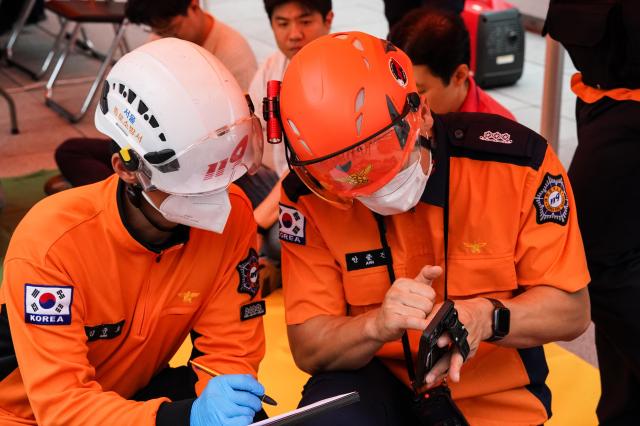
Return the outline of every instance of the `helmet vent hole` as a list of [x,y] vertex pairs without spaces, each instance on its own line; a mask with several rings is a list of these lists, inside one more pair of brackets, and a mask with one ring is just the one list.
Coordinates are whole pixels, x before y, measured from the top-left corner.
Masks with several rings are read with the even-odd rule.
[[339,40],[344,40],[348,39],[348,34],[341,33],[339,34],[334,35],[334,38],[341,39]]
[[356,121],[356,128],[358,136],[360,136],[361,132],[362,122],[363,118],[363,114],[361,113],[360,113],[357,118]]
[[358,93],[356,97],[355,104],[355,111],[358,112],[363,107],[365,98],[365,92],[364,88],[361,88]]
[[293,122],[289,119],[287,121],[289,125],[298,138],[300,136],[300,132],[299,131]]
[[300,139],[298,139],[299,143],[303,146],[308,153],[313,154],[311,150],[304,140]]
[[364,62],[366,67],[367,67],[367,70],[370,70],[370,64],[368,60],[364,57],[362,58]]
[[362,43],[359,39],[355,38],[352,43],[355,48],[361,51],[364,51],[364,47]]

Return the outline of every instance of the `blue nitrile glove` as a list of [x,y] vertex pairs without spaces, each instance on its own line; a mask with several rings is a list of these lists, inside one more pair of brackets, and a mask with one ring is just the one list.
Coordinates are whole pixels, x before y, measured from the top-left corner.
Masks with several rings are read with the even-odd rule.
[[202,394],[195,400],[191,408],[190,421],[190,426],[246,426],[252,423],[255,415],[262,407],[260,396],[264,395],[264,387],[249,374],[240,375],[220,375],[210,379]]

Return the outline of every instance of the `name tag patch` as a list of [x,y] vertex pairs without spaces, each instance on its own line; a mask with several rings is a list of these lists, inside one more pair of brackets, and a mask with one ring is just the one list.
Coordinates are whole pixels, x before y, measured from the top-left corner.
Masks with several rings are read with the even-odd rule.
[[304,215],[294,208],[280,204],[279,209],[279,236],[280,240],[302,245],[306,245],[305,231],[306,221]]
[[243,321],[265,315],[266,313],[266,306],[265,301],[258,301],[253,303],[252,303],[241,306],[241,310],[240,317],[241,321]]
[[85,332],[89,342],[102,339],[112,339],[119,336],[121,334],[125,321],[123,320],[119,322],[114,324],[103,324],[91,327],[89,326],[85,326]]
[[25,284],[25,323],[41,325],[69,325],[71,322],[71,308],[73,297],[73,287],[69,286],[56,286]]
[[547,172],[534,198],[534,204],[537,213],[536,218],[538,224],[543,224],[549,222],[556,223],[560,225],[566,225],[569,213],[569,203],[562,175],[552,175]]
[[388,249],[379,249],[373,250],[352,253],[348,253],[345,255],[346,259],[347,271],[351,271],[387,265],[389,264],[391,257]]

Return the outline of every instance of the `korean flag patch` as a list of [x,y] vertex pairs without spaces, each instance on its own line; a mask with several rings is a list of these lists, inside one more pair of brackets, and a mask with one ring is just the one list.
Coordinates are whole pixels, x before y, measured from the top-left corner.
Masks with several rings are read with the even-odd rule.
[[563,226],[567,224],[569,213],[569,203],[562,175],[552,175],[548,173],[545,176],[541,185],[538,189],[534,199],[534,205],[536,209],[537,215],[536,219],[538,224],[543,224],[549,222],[556,223]]
[[73,299],[73,287],[69,286],[56,286],[25,284],[25,322],[30,324],[45,325],[69,325],[71,322],[71,307]]
[[294,208],[280,204],[279,217],[279,239],[285,241],[301,245],[305,245],[306,241],[305,236],[305,218],[303,214]]

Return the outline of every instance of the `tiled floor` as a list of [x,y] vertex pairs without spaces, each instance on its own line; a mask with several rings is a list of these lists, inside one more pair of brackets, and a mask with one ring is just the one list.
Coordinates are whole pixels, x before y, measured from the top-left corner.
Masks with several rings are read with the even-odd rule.
[[[21,134],[14,136],[8,134],[9,123],[6,103],[0,98],[0,176],[14,176],[55,166],[52,153],[58,144],[69,137],[98,136],[97,131],[93,127],[92,111],[79,124],[71,125],[43,105],[43,82],[35,83],[16,69],[0,68],[0,84],[12,93],[17,103]],[[539,130],[542,94],[544,77],[545,40],[537,35],[527,32],[524,74],[514,86],[490,90],[491,94],[513,112],[518,121],[535,130]],[[247,37],[260,63],[277,48],[261,0],[209,0],[204,2],[216,17],[234,27]],[[383,12],[382,0],[333,0],[335,16],[333,31],[360,30],[384,38],[389,30]],[[573,111],[575,99],[568,85],[569,79],[574,70],[567,56],[565,62],[561,125],[559,141],[559,155],[564,165],[568,167],[577,143]],[[15,50],[29,63],[36,64],[53,38],[37,28],[29,28]],[[65,79],[95,76],[97,65],[96,61],[79,56],[65,68]],[[596,363],[592,329],[582,337],[567,346],[593,364]],[[78,104],[88,89],[88,84],[71,80],[57,93],[67,102]],[[101,48],[106,48],[112,34],[111,28],[103,25],[87,27],[90,38]],[[130,27],[127,31],[127,38],[132,48],[144,42],[147,35],[138,28]],[[53,18],[41,26],[50,31],[56,28],[57,24]],[[6,37],[0,37],[0,45],[4,45]]]

